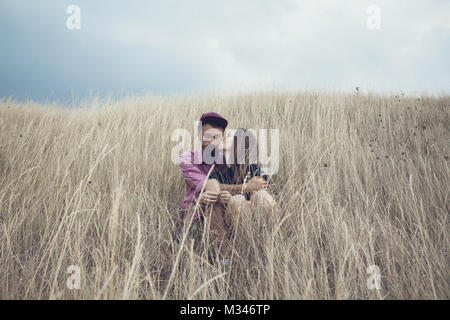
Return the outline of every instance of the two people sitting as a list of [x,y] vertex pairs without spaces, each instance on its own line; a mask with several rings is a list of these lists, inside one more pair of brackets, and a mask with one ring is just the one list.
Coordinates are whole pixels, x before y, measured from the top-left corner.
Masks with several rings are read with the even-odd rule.
[[[221,264],[229,263],[228,240],[230,229],[238,223],[250,223],[254,214],[280,214],[281,210],[273,197],[268,191],[268,178],[256,162],[257,146],[256,138],[251,132],[241,128],[224,134],[229,122],[222,116],[214,111],[201,115],[198,132],[202,145],[202,150],[189,151],[179,156],[179,165],[185,179],[186,187],[186,194],[184,199],[180,217],[185,222],[191,220],[192,229],[201,234],[206,225],[218,241],[218,248]],[[209,223],[205,223],[205,219],[209,219]],[[232,154],[231,158],[226,156]]]

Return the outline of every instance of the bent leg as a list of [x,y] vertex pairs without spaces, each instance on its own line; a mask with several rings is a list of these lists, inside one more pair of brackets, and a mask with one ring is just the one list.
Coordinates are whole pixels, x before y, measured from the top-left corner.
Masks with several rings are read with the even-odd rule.
[[[225,214],[225,208],[218,200],[216,203],[207,205],[205,207],[205,215],[210,221],[209,225],[211,231],[217,238],[219,246],[219,252],[222,257],[226,257],[228,249],[227,231],[224,220]],[[205,187],[205,191],[209,191],[220,192],[220,186],[218,181],[214,179],[209,179],[206,183]]]
[[214,179],[208,179],[208,180],[205,185],[204,191],[209,191],[218,192],[222,191],[220,189],[220,185],[218,180]]
[[267,190],[263,189],[255,192],[252,194],[251,201],[252,205],[257,206],[266,207],[268,208],[273,207],[276,205],[276,201],[273,197]]
[[233,216],[237,216],[240,212],[242,208],[241,208],[243,204],[244,204],[246,200],[244,196],[240,195],[235,195],[230,198],[227,208],[229,213],[229,214]]
[[256,209],[262,210],[266,212],[272,212],[273,209],[276,210],[277,215],[281,215],[281,209],[273,197],[267,190],[263,189],[264,190],[260,190],[253,193],[250,201],[253,208],[258,208]]
[[210,223],[210,228],[211,232],[215,235],[218,241],[218,249],[220,254],[222,258],[226,258],[228,251],[228,246],[227,229],[224,221],[225,209],[223,205],[219,203],[217,203],[212,206],[211,214],[209,215]]
[[248,216],[250,212],[249,213],[250,207],[250,202],[246,200],[244,196],[239,194],[240,195],[234,195],[230,200],[227,207],[228,215],[227,215],[231,221],[235,224],[239,221],[238,220],[244,216]]

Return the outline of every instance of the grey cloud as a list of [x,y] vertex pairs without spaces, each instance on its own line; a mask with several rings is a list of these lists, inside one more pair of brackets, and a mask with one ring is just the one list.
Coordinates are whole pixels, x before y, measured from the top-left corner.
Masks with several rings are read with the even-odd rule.
[[[146,90],[162,94],[234,90],[251,87],[295,85],[299,87],[339,87],[350,90],[356,85],[382,91],[401,89],[406,92],[449,90],[448,61],[450,28],[445,18],[450,7],[444,1],[378,1],[382,14],[382,30],[370,31],[365,26],[367,16],[365,9],[373,2],[357,0],[347,1],[345,7],[332,0],[304,1],[173,1],[99,1],[5,0],[0,3],[0,38],[2,45],[0,52],[0,96],[15,95],[22,99],[28,95],[35,99],[55,98],[64,99],[71,97],[71,93],[84,94],[91,88],[101,93],[123,89],[130,92]],[[65,28],[67,16],[65,10],[70,3],[80,5],[82,12],[82,30],[70,31]]]

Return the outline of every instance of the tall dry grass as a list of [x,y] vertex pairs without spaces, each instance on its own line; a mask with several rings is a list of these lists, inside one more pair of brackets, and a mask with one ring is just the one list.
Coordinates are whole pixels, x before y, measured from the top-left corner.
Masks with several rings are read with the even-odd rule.
[[[416,97],[382,95],[276,91],[263,93],[162,98],[148,95],[131,97],[117,101],[96,99],[75,110],[30,103],[21,104],[3,98],[0,107],[0,298],[5,299],[317,299],[449,299],[449,168],[448,155],[450,99],[449,95]],[[280,168],[271,187],[285,214],[284,220],[255,219],[252,224],[239,226],[232,241],[233,257],[231,268],[226,273],[208,261],[206,251],[210,242],[206,237],[204,246],[194,248],[189,236],[179,243],[174,238],[175,223],[185,190],[184,180],[178,167],[169,160],[174,144],[170,138],[174,128],[187,128],[194,136],[193,124],[203,112],[216,111],[228,117],[231,127],[280,129]],[[71,264],[81,267],[81,289],[70,290],[66,287],[67,269]],[[378,265],[381,272],[381,290],[369,290],[366,285],[369,265]]]

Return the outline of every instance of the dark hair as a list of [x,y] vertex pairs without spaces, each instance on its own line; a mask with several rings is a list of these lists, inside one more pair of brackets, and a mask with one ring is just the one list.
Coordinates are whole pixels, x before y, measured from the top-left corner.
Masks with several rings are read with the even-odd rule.
[[[242,128],[238,128],[235,133],[233,139],[234,157],[233,162],[230,166],[234,173],[234,184],[242,184],[245,179],[251,163],[257,164],[257,140],[255,135],[250,131],[246,129]],[[243,164],[238,158],[239,153],[237,149],[239,145],[241,147],[243,143],[244,159]]]

